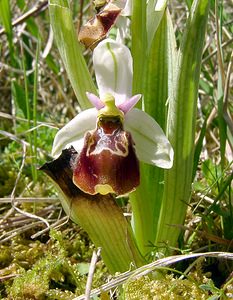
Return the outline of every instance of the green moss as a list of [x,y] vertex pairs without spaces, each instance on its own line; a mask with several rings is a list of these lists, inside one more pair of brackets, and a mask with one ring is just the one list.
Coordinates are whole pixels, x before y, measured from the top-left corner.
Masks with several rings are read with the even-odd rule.
[[[42,300],[46,299],[51,300],[57,300],[62,299],[67,300],[72,299],[77,295],[84,293],[87,277],[89,267],[89,263],[81,263],[77,260],[75,250],[82,249],[81,256],[85,252],[88,257],[88,261],[90,261],[93,249],[89,241],[85,241],[80,235],[69,229],[68,232],[64,229],[63,233],[53,230],[50,233],[51,238],[47,246],[37,241],[28,245],[25,241],[19,244],[15,243],[15,248],[7,248],[15,250],[14,258],[9,266],[2,270],[6,275],[14,273],[17,277],[6,282],[6,290],[1,296],[8,295],[3,299],[12,300]],[[98,263],[93,283],[93,287],[97,287],[103,283],[102,279],[106,271],[103,267],[103,262]],[[29,266],[29,262],[33,262],[33,266]],[[11,251],[6,257],[11,257]]]
[[22,275],[14,280],[12,287],[8,289],[8,295],[9,299],[45,299],[46,292],[49,288],[50,281],[52,278],[61,279],[62,276],[59,270],[61,267],[61,263],[60,258],[56,258],[51,255],[53,254],[48,254],[46,257],[38,261],[33,268],[33,269],[26,272]]
[[187,279],[183,279],[183,280],[175,278],[171,275],[166,275],[164,279],[158,280],[152,280],[147,276],[131,281],[126,285],[125,294],[125,300],[152,300],[150,299],[158,300],[181,300],[185,299],[194,300],[204,300],[209,298],[208,293],[200,289],[197,284]]
[[0,268],[7,267],[9,264],[13,259],[12,253],[11,253],[10,249],[6,248],[0,247]]

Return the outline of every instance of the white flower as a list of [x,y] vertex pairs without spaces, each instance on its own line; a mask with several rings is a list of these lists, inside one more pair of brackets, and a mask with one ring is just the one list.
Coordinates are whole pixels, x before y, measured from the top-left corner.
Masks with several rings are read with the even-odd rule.
[[[111,39],[106,39],[98,44],[93,53],[93,61],[96,77],[97,84],[99,89],[99,97],[90,93],[86,93],[89,99],[95,107],[84,111],[80,113],[66,125],[56,134],[53,145],[52,155],[56,157],[60,155],[63,149],[73,146],[78,153],[82,150],[84,143],[84,137],[85,133],[95,129],[98,117],[105,107],[104,99],[109,94],[115,98],[114,113],[118,109],[119,115],[123,115],[123,125],[125,130],[130,132],[135,143],[135,148],[138,159],[146,163],[167,169],[172,167],[173,161],[173,150],[168,140],[160,127],[151,116],[140,110],[132,107],[139,101],[141,95],[134,95],[132,98],[132,59],[130,51],[126,46]],[[106,114],[110,115],[109,110]]]

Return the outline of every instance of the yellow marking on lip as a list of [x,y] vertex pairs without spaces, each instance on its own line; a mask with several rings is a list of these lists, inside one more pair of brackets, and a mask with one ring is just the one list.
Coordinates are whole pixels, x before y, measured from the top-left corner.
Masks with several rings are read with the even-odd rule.
[[95,191],[96,193],[100,193],[101,195],[105,195],[111,193],[115,193],[111,186],[107,184],[97,184],[95,187]]
[[[108,150],[111,154],[123,157],[127,157],[129,152],[128,149],[128,143],[126,135],[126,132],[123,133],[124,139],[121,144],[124,149],[124,151],[123,151],[119,148],[117,143],[114,144],[115,148],[113,149],[111,149],[111,147],[107,145],[105,145],[105,141],[101,139],[97,142],[95,149],[91,151],[91,147],[93,146],[94,142],[95,141],[90,142],[87,149],[87,156],[95,155],[99,155],[104,150]],[[115,134],[115,130],[112,134],[105,134],[105,136],[110,138],[110,140],[112,136],[113,138]]]

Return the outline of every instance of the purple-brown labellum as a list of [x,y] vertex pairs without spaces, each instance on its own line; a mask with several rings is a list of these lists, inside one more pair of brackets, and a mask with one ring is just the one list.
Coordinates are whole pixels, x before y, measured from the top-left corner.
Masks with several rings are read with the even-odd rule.
[[96,130],[87,133],[84,142],[84,146],[80,154],[77,158],[73,166],[73,182],[84,192],[93,195],[99,193],[104,194],[113,193],[117,195],[122,195],[131,192],[138,186],[140,181],[139,168],[139,163],[135,153],[133,140],[130,133],[124,130],[121,121],[119,117],[105,117],[99,118]]
[[108,3],[97,14],[83,26],[82,26],[78,35],[78,37],[79,41],[85,45],[85,47],[90,48],[93,50],[98,43],[99,42],[103,39],[104,39],[107,34],[111,28],[115,23],[117,18],[120,14],[122,10],[115,5],[111,3]]

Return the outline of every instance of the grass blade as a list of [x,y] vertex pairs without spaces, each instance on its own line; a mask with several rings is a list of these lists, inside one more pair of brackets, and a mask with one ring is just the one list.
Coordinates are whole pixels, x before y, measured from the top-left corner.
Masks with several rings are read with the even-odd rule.
[[81,47],[77,39],[72,19],[72,13],[69,6],[69,1],[55,0],[50,0],[50,3],[49,7],[51,24],[53,29],[58,48],[64,64],[69,78],[77,98],[82,109],[87,109],[85,108],[92,107],[86,95],[87,90],[89,92],[96,93],[96,89],[89,72],[86,63],[82,54]]
[[[167,107],[166,104],[169,92],[169,77],[172,74],[170,60],[173,61],[173,52],[175,47],[174,36],[172,36],[173,31],[169,13],[165,12],[155,35],[148,57],[148,64],[146,67],[146,77],[144,91],[144,109],[149,114],[159,123],[161,127],[165,130],[166,126]],[[142,253],[145,254],[151,251],[151,247],[155,240],[156,233],[164,187],[163,183],[164,177],[164,170],[156,167],[144,164],[141,164],[141,181],[140,185],[135,192],[130,195],[133,214],[133,225],[137,242]]]
[[11,18],[10,5],[9,0],[0,0],[0,19],[2,23],[4,28],[7,35],[9,45],[10,53],[14,52],[13,51],[13,34],[12,29]]
[[218,124],[219,130],[220,144],[221,164],[222,170],[224,170],[225,164],[225,152],[226,148],[227,132],[227,128],[226,123],[224,117],[224,102],[223,104],[224,92],[225,80],[224,65],[222,49],[221,42],[222,38],[222,34],[221,30],[222,26],[222,13],[223,7],[221,3],[219,8],[218,5],[218,1],[216,0],[215,3],[215,14],[216,24],[217,46],[217,50],[218,64],[219,68],[218,71],[217,92],[217,97],[218,119]]
[[[198,87],[199,80],[202,54],[209,7],[209,0],[194,0],[181,46],[177,64],[177,77],[174,86],[174,97],[170,100],[168,116],[168,137],[174,149],[174,164],[172,169],[165,171],[165,186],[161,212],[159,223],[159,228],[156,241],[157,245],[169,241],[170,246],[175,246],[177,242],[180,231],[177,227],[172,227],[168,224],[182,224],[184,220],[188,203],[190,198],[193,168],[194,146],[194,140],[196,116]],[[195,41],[195,49],[193,46],[193,41]]]
[[[146,1],[136,0],[132,3],[133,7],[132,22],[131,28],[132,36],[132,46],[131,50],[133,59],[133,94],[142,93],[144,84],[144,79],[143,81],[145,69],[144,67],[146,63],[147,59],[147,40],[146,25],[145,27],[146,21]],[[142,54],[143,56],[143,64],[142,61]]]
[[161,0],[157,1],[153,0],[149,0],[147,4],[147,35],[148,49],[150,49],[152,41],[153,41],[154,35],[157,29],[164,14],[165,8],[166,10],[167,0]]
[[203,124],[202,123],[202,128],[201,128],[199,137],[195,147],[194,156],[193,168],[192,181],[194,180],[197,170],[200,157],[202,149],[203,143],[204,138],[205,138],[207,122],[208,118],[208,116],[206,116],[206,118]]

